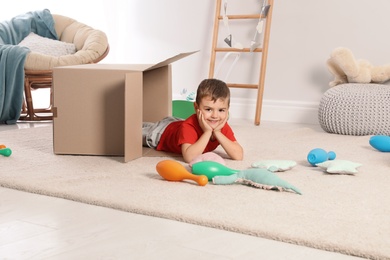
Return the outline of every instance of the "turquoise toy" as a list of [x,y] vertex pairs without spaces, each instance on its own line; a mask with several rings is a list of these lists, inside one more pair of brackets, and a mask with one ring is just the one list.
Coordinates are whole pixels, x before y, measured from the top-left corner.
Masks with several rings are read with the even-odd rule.
[[192,165],[192,173],[196,175],[203,175],[207,176],[208,180],[211,181],[213,177],[217,176],[226,176],[239,172],[238,170],[235,170],[225,166],[217,162],[211,161],[202,161],[196,163]]
[[270,190],[277,190],[282,191],[287,190],[291,190],[300,195],[302,195],[301,191],[297,188],[285,181],[281,179],[274,173],[268,170],[264,169],[256,168],[243,170],[228,176],[215,176],[212,180],[214,184],[221,185],[225,185],[237,183],[245,184],[259,188]]
[[283,190],[292,190],[298,194],[302,194],[297,188],[292,185],[281,179],[274,173],[266,169],[258,168],[254,168],[242,170],[241,171],[232,169],[221,164],[217,162],[211,161],[202,161],[192,165],[192,173],[196,175],[204,175],[211,181],[215,184],[223,185],[236,183],[247,184],[256,187],[271,190],[269,189],[282,191]]
[[316,164],[324,162],[328,160],[333,160],[337,157],[336,156],[335,152],[331,151],[327,152],[323,149],[319,148],[315,148],[309,152],[307,156],[307,160],[311,165],[316,166]]
[[381,135],[375,135],[370,138],[369,143],[372,147],[382,152],[390,152],[390,138],[389,136]]

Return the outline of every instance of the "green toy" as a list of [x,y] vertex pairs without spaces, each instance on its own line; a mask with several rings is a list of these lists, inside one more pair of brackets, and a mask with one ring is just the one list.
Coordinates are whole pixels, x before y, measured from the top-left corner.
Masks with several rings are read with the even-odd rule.
[[216,176],[225,176],[233,174],[239,172],[238,170],[235,170],[227,167],[217,162],[211,161],[201,161],[192,165],[192,173],[196,175],[203,175],[207,176],[208,180],[210,181]]
[[194,102],[186,100],[173,100],[172,103],[172,116],[184,119],[188,118],[190,116],[195,113],[194,104]]
[[224,185],[238,183],[245,184],[264,189],[269,190],[277,190],[282,191],[287,190],[291,190],[295,192],[300,195],[302,195],[299,189],[295,187],[287,182],[281,179],[275,174],[269,170],[257,168],[251,168],[253,169],[248,169],[240,171],[236,173],[226,176],[216,176],[212,178],[212,183],[219,185]]
[[4,155],[2,156],[8,157],[12,154],[12,150],[9,148],[1,146],[0,149],[0,155]]

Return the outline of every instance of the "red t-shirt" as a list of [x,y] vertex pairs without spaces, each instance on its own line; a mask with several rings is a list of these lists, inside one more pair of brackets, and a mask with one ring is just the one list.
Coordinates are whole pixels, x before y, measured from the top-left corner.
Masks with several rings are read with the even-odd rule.
[[[181,153],[181,145],[185,143],[193,144],[199,139],[203,132],[198,122],[197,116],[198,115],[194,114],[185,120],[181,121],[176,121],[169,124],[164,131],[160,139],[160,141],[156,149],[158,150],[176,153]],[[236,141],[234,134],[227,122],[221,130],[221,131],[228,139],[232,141]],[[217,140],[212,141],[210,139],[203,152],[204,153],[209,152],[214,150],[218,147],[219,143]]]

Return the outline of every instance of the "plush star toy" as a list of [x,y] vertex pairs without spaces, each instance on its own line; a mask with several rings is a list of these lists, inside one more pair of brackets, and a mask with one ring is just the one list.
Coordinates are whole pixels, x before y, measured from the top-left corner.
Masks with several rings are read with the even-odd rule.
[[315,165],[319,167],[322,169],[326,170],[327,173],[340,174],[353,174],[358,173],[357,168],[361,166],[362,166],[362,164],[353,162],[346,160],[329,160],[331,161],[327,161],[320,163],[319,163]]

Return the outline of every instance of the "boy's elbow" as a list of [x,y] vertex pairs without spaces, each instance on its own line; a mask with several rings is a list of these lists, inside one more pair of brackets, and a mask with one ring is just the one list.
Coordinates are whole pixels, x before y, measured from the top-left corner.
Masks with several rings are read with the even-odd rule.
[[243,151],[241,150],[242,151],[238,151],[234,153],[230,154],[229,155],[231,159],[235,160],[239,160],[239,161],[243,160]]
[[185,163],[190,163],[191,161],[191,159],[184,156],[183,155],[183,159]]
[[186,151],[184,151],[183,153],[182,151],[182,155],[184,162],[189,163],[193,160],[195,159],[193,158],[197,157],[191,154]]
[[239,161],[243,160],[244,155],[243,150],[240,146],[241,150],[240,148],[239,151],[235,154],[234,158],[235,156],[234,160],[241,160]]
[[235,156],[236,157],[232,159],[236,160],[241,161],[243,160],[243,154]]

